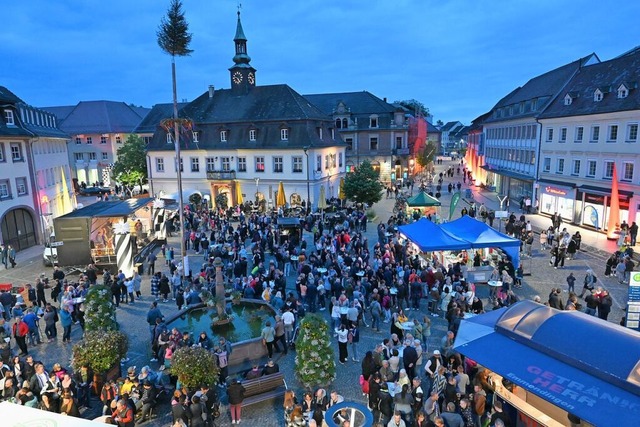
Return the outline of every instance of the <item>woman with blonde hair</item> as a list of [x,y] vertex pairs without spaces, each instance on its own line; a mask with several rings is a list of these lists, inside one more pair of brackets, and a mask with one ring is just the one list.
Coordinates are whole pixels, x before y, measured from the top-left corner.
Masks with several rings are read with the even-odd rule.
[[283,402],[285,421],[288,421],[297,403],[297,399],[295,395],[294,391],[289,389],[285,391],[284,398],[284,404]]

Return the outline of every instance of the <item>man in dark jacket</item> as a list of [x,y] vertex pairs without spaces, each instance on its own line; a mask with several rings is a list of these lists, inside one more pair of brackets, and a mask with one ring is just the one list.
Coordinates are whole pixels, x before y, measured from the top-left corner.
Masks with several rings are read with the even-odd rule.
[[141,411],[140,419],[140,423],[145,422],[149,417],[150,419],[152,409],[156,406],[156,398],[157,392],[154,386],[149,380],[145,380],[143,384],[143,388],[141,397],[137,404],[137,405]]
[[418,359],[418,355],[416,349],[410,345],[406,345],[403,351],[403,357],[402,359],[404,364],[404,368],[410,380],[414,379],[416,372],[416,363]]
[[612,303],[613,303],[612,299],[607,290],[603,290],[599,297],[598,312],[598,316],[600,319],[607,320],[609,314],[611,310]]
[[382,425],[386,426],[389,422],[393,414],[393,399],[389,393],[387,384],[383,382],[380,386],[378,406],[380,413]]

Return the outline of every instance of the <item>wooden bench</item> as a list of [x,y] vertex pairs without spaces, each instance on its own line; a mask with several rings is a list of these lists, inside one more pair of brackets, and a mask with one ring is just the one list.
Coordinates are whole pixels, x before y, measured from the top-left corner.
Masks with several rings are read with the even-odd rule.
[[241,384],[245,388],[244,399],[242,403],[243,407],[284,396],[287,386],[282,372],[278,372],[278,373],[262,376],[258,378],[242,381]]

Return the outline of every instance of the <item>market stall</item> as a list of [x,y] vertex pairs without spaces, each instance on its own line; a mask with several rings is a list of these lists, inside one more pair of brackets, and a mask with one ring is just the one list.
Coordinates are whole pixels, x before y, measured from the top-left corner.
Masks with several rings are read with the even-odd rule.
[[416,210],[419,212],[420,216],[435,215],[438,217],[440,216],[440,210],[441,202],[437,199],[431,196],[422,190],[421,192],[412,197],[407,199],[407,205],[409,209],[407,209],[407,214],[412,217]]
[[508,236],[497,231],[488,225],[466,215],[460,218],[450,222],[440,225],[441,228],[450,234],[470,243],[471,249],[498,248],[506,253],[510,258],[515,268],[519,267],[520,261],[519,256],[520,240]]
[[[530,301],[521,301],[509,307],[491,311],[462,321],[454,346],[455,350],[498,375],[489,374],[489,382],[495,389],[495,393],[517,410],[518,425],[529,419],[543,426],[567,425],[568,412],[595,426],[617,425],[622,426],[637,425],[640,409],[640,335],[636,332],[578,311],[561,311]],[[598,345],[584,345],[592,341],[597,337]]]

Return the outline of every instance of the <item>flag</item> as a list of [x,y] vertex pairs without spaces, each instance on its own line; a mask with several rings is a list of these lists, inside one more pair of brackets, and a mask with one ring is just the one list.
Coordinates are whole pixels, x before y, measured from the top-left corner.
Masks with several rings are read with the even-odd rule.
[[460,190],[453,195],[451,200],[450,207],[449,220],[451,220],[453,216],[455,210],[460,199],[461,195]]
[[597,210],[593,206],[589,205],[585,207],[585,214],[586,216],[589,211],[588,216],[589,220],[594,227],[595,227],[597,231],[599,228],[599,215]]

